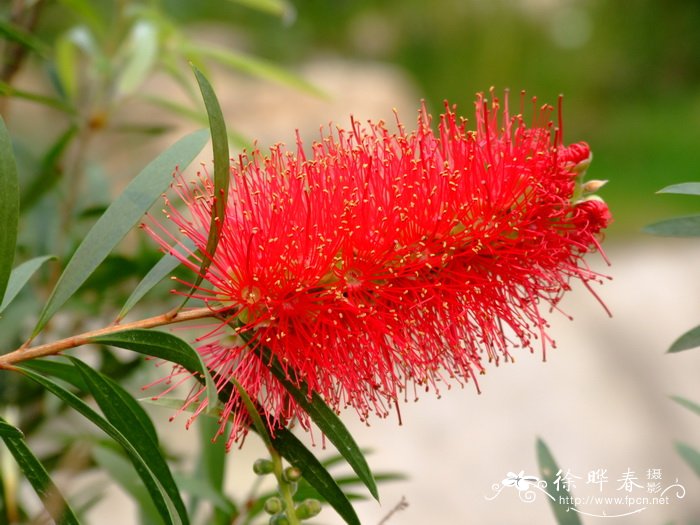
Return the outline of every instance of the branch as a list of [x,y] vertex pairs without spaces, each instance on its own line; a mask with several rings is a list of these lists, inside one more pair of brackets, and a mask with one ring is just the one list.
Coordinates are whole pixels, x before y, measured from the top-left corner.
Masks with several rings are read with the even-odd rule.
[[0,369],[14,369],[14,364],[31,359],[58,354],[68,349],[91,343],[93,338],[125,330],[150,328],[192,320],[217,316],[208,306],[182,312],[178,312],[174,314],[170,312],[153,317],[124,324],[115,324],[99,329],[80,334],[57,341],[33,347],[23,347],[9,353],[0,356]]

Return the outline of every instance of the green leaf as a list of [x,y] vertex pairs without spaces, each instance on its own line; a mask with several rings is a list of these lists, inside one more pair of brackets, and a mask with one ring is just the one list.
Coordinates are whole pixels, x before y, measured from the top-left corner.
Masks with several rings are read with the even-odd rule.
[[674,353],[694,348],[700,346],[700,325],[681,335],[671,346],[667,352],[670,353]]
[[0,298],[4,297],[11,273],[14,259],[18,228],[19,210],[19,191],[17,170],[11,138],[3,120],[0,115]]
[[230,177],[230,162],[228,140],[223,114],[217,98],[209,82],[196,67],[192,66],[206,107],[211,132],[214,161],[214,195],[211,213],[211,218],[205,254],[190,293],[186,297],[183,306],[191,294],[197,289],[213,259],[217,248],[220,236],[220,230],[225,220],[226,207]]
[[38,54],[41,56],[46,57],[49,53],[49,46],[40,39],[23,28],[11,23],[7,20],[0,18],[0,35],[3,35],[7,39],[16,42]]
[[680,442],[676,442],[675,447],[677,451],[682,458],[694,471],[697,476],[700,477],[700,452],[691,446]]
[[150,419],[138,402],[121,387],[113,381],[75,358],[70,358],[72,363],[77,367],[95,400],[109,422],[123,434],[126,439],[130,441],[142,457],[148,458],[149,468],[158,479],[160,484],[174,505],[182,523],[186,525],[189,521],[188,514],[170,470],[159,448],[155,429]]
[[700,195],[700,182],[691,182],[685,183],[671,185],[664,188],[658,191],[657,193],[683,194],[688,195]]
[[682,406],[683,406],[698,415],[700,415],[700,405],[679,396],[671,396],[671,399],[675,401]]
[[169,333],[153,330],[135,329],[127,330],[93,338],[92,342],[128,349],[146,355],[163,359],[178,364],[190,372],[206,385],[209,410],[213,410],[217,406],[218,392],[215,384],[199,353],[185,341]]
[[230,1],[254,9],[274,15],[286,18],[290,18],[294,16],[294,8],[290,3],[284,0],[229,0]]
[[19,265],[11,272],[4,297],[0,305],[0,312],[1,314],[12,301],[26,284],[31,277],[39,268],[43,264],[47,261],[56,258],[53,256],[41,256],[29,260]]
[[62,174],[62,169],[60,160],[64,152],[75,136],[78,130],[77,126],[71,125],[64,133],[60,135],[56,141],[48,150],[40,162],[38,171],[29,184],[22,190],[20,199],[22,203],[22,213],[24,213],[40,200],[40,197],[52,189],[59,180]]
[[18,369],[26,376],[40,385],[70,406],[94,424],[119,444],[129,456],[138,474],[144,482],[156,507],[165,523],[169,525],[181,523],[173,504],[159,479],[150,468],[152,458],[148,457],[144,458],[134,445],[112,424],[100,415],[74,394],[58,384],[38,374],[24,365],[19,365]]
[[258,58],[239,53],[223,48],[209,45],[205,46],[189,43],[184,43],[182,51],[194,61],[203,57],[209,58],[238,71],[296,89],[321,98],[327,98],[326,94],[320,89],[302,78],[283,69],[271,62],[267,62]]
[[99,33],[104,32],[106,22],[96,8],[98,4],[92,0],[59,0],[60,3],[72,10],[77,14],[80,20],[89,24],[92,29]]
[[139,20],[133,26],[127,39],[118,53],[118,57],[124,61],[124,65],[116,80],[116,91],[119,96],[126,96],[135,92],[142,84],[152,69],[156,59],[158,50],[158,31],[154,24],[146,20]]
[[13,435],[7,427],[13,427],[0,417],[0,436],[22,471],[44,504],[46,510],[59,525],[79,525],[79,521],[73,511],[52,480],[44,467],[27,445],[19,430],[15,429],[19,435]]
[[41,358],[23,362],[24,367],[41,374],[55,377],[75,387],[84,392],[88,392],[89,390],[80,373],[74,366],[65,361],[57,359],[46,359]]
[[172,173],[175,168],[184,169],[202,149],[208,138],[207,130],[200,130],[185,137],[174,144],[142,170],[129,184],[118,198],[113,202],[88,233],[65,268],[42,312],[32,335],[36,336],[59,308],[74,294],[125,235],[131,230],[167,187],[172,179]]
[[547,484],[548,493],[550,497],[550,504],[554,513],[556,521],[558,525],[581,525],[581,521],[574,505],[568,505],[561,502],[571,501],[571,494],[566,490],[565,483],[559,481],[558,488],[555,482],[557,474],[560,470],[547,445],[539,438],[536,445],[538,464],[542,478]]
[[[232,522],[231,516],[235,515],[237,510],[234,504],[227,498],[223,494],[220,490],[215,489],[205,480],[199,477],[175,475],[177,482],[182,491],[198,498],[212,503],[216,509],[222,510],[229,519],[223,523],[230,524]],[[211,442],[204,448],[211,448]],[[223,443],[225,440],[219,440]],[[212,522],[206,522],[212,525]]]
[[24,435],[22,431],[10,424],[6,421],[0,417],[0,437],[6,438],[24,439]]
[[275,429],[272,441],[274,448],[293,465],[301,469],[303,477],[334,509],[345,521],[349,525],[360,525],[360,521],[351,503],[333,478],[315,456],[286,428]]
[[360,448],[340,419],[325,403],[321,397],[314,391],[310,397],[307,386],[301,381],[301,388],[297,388],[294,381],[290,381],[289,376],[291,370],[285,371],[279,362],[266,348],[263,352],[263,361],[268,364],[270,370],[305,412],[333,444],[363,482],[375,499],[379,501],[378,490],[373,475]]
[[225,525],[230,524],[238,513],[236,506],[224,495],[224,486],[226,463],[226,439],[219,439],[212,443],[212,436],[216,435],[220,425],[218,420],[210,417],[199,417],[197,421],[200,442],[199,453],[196,463],[195,471],[192,476],[183,479],[187,484],[182,484],[178,478],[178,485],[193,497],[191,508],[193,515],[199,498],[211,502],[216,506],[214,514],[209,521],[212,525]]
[[39,103],[71,114],[75,114],[75,110],[72,107],[61,100],[43,95],[17,89],[10,85],[0,80],[0,95],[10,97],[20,98],[26,100]]
[[663,220],[649,225],[643,228],[644,232],[655,235],[673,237],[695,237],[700,236],[700,215],[690,215]]

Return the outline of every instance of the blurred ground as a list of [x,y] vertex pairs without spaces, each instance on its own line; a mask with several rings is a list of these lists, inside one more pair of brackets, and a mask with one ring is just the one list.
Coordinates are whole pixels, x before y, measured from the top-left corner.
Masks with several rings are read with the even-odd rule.
[[[538,436],[547,442],[561,467],[583,477],[573,495],[591,493],[584,485],[587,471],[607,468],[610,481],[602,495],[615,497],[622,472],[632,468],[642,480],[648,469],[661,469],[664,484],[676,479],[687,489],[684,499],[674,499],[667,506],[653,505],[639,514],[613,520],[616,525],[700,522],[700,481],[672,449],[675,441],[700,444],[700,419],[667,398],[672,393],[699,401],[700,351],[665,356],[664,352],[677,336],[700,322],[700,245],[693,241],[655,239],[641,236],[606,246],[612,266],[608,268],[596,254],[589,262],[614,279],[597,289],[614,315],[611,320],[587,290],[575,289],[561,307],[576,319],[572,322],[558,313],[551,314],[551,333],[558,345],[544,364],[540,355],[515,354],[516,363],[493,368],[480,380],[481,396],[471,386],[444,392],[441,400],[426,394],[420,401],[402,406],[403,427],[395,419],[376,421],[366,428],[350,412],[344,418],[361,446],[373,449],[369,464],[377,471],[401,471],[410,477],[407,481],[381,485],[382,505],[370,502],[357,505],[363,524],[376,525],[404,495],[410,506],[390,519],[392,525],[420,525],[428,523],[499,525],[506,523],[553,523],[547,501],[541,494],[531,503],[521,502],[514,488],[505,489],[492,502],[485,499],[509,472],[537,475],[535,441]],[[266,144],[282,140],[291,145],[295,126],[306,136],[314,136],[320,124],[333,120],[346,126],[350,112],[360,119],[392,118],[391,109],[396,106],[405,123],[411,127],[420,97],[401,74],[391,67],[334,60],[307,64],[304,74],[333,97],[322,101],[284,89],[222,76],[213,77],[229,117],[242,130]],[[253,477],[249,465],[265,452],[253,436],[242,450],[229,453],[230,491],[243,494]],[[186,453],[197,434],[183,431],[184,418],[157,427],[176,451]],[[130,523],[124,513],[129,501],[117,494],[94,510],[92,523],[107,523],[108,516],[120,516],[114,523]],[[625,513],[637,508],[608,506],[582,508],[589,512]],[[314,523],[340,524],[330,509],[326,510]],[[587,525],[601,520],[583,517]]]

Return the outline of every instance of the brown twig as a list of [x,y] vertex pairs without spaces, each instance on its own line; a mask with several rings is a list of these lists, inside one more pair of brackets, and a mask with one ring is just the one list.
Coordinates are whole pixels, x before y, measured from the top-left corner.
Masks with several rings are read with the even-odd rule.
[[385,525],[394,514],[405,509],[409,506],[408,502],[404,496],[402,496],[401,499],[391,510],[379,523],[378,525]]
[[192,320],[217,316],[209,307],[202,307],[183,312],[179,312],[174,315],[170,312],[156,316],[124,324],[115,324],[99,329],[83,333],[50,343],[31,347],[20,348],[9,353],[0,356],[0,369],[14,369],[14,364],[31,359],[58,354],[68,349],[91,343],[94,338],[126,330],[150,328]]

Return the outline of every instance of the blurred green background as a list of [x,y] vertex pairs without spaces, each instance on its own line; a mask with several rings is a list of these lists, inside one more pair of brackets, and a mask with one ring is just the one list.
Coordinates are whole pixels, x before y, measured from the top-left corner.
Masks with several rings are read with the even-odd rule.
[[571,142],[585,140],[591,144],[595,160],[589,176],[611,181],[601,193],[613,209],[616,221],[609,231],[609,237],[630,237],[647,223],[677,213],[691,212],[695,205],[692,198],[656,196],[655,191],[667,185],[700,178],[700,3],[696,0],[382,0],[306,0],[294,2],[295,14],[287,22],[216,0],[192,1],[169,0],[166,4],[173,15],[190,20],[217,21],[230,20],[258,55],[293,66],[316,54],[336,54],[347,58],[389,62],[407,70],[434,111],[440,110],[444,98],[456,103],[469,115],[475,91],[509,88],[516,94],[522,89],[551,104],[564,93],[565,139]]

